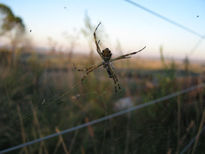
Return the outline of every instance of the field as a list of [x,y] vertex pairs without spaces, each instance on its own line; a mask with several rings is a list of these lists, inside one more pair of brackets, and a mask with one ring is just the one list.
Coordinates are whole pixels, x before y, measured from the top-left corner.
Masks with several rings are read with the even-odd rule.
[[[108,76],[106,71],[102,67],[89,75],[84,82],[80,81],[84,73],[73,70],[73,63],[78,67],[83,68],[91,64],[99,62],[98,58],[87,55],[72,55],[64,53],[48,53],[43,55],[35,53],[24,53],[19,51],[13,59],[10,53],[2,49],[0,57],[0,102],[1,106],[0,111],[0,150],[2,150],[70,128],[132,107],[136,105],[142,104],[190,87],[200,84],[204,82],[203,73],[204,69],[202,64],[193,64],[187,60],[183,62],[171,60],[165,60],[161,53],[161,60],[157,60],[136,58],[120,61],[115,63],[116,73],[118,75],[122,89],[117,94],[114,90],[114,83]],[[95,125],[90,125],[85,128],[79,129],[73,132],[62,135],[19,149],[10,153],[28,154],[33,153],[47,154],[54,153],[85,154],[89,153],[100,154],[111,153],[116,154],[153,153],[180,153],[193,137],[198,136],[187,152],[200,154],[204,152],[205,134],[200,134],[204,121],[205,116],[204,103],[205,95],[203,87],[167,100],[102,122]]]

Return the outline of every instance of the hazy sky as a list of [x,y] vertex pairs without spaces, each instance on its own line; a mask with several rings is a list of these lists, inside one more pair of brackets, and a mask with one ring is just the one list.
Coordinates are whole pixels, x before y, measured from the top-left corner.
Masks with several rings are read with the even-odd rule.
[[[48,46],[48,37],[50,37],[58,42],[58,46],[66,47],[69,46],[69,41],[62,35],[65,32],[74,36],[78,35],[74,30],[79,31],[84,25],[84,18],[86,10],[92,22],[96,26],[101,20],[102,26],[99,31],[104,32],[108,35],[107,39],[102,40],[103,45],[112,49],[112,51],[116,51],[116,42],[119,40],[124,51],[129,51],[136,50],[146,45],[147,47],[145,52],[139,56],[159,56],[159,46],[163,44],[164,50],[164,54],[168,57],[183,57],[187,54],[189,54],[194,45],[198,42],[199,38],[144,11],[122,0],[0,0],[0,2],[6,4],[11,7],[15,14],[23,18],[28,30],[33,30],[30,34],[34,39],[34,42],[39,46]],[[148,8],[177,22],[186,26],[203,35],[205,34],[205,0],[132,0]],[[205,40],[192,55],[193,58],[198,58],[205,59]],[[81,37],[77,41],[77,50],[88,49],[86,40]]]

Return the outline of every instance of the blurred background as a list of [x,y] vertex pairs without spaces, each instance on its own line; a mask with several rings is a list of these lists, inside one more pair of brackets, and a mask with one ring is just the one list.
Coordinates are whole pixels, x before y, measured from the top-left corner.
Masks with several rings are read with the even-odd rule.
[[[85,1],[55,0],[34,1],[22,0],[0,0],[0,120],[0,151],[21,144],[82,124],[151,101],[196,85],[202,85],[204,81],[205,37],[205,10],[205,1],[197,0],[165,1],[161,0],[153,1],[126,0],[100,1],[89,0]],[[111,153],[122,153],[126,154],[135,153],[169,153],[180,153],[189,142],[197,135],[196,139],[186,152],[191,153],[204,153],[205,133],[200,133],[203,129],[205,115],[204,100],[204,88],[196,88],[190,92],[150,106],[84,128],[15,150],[9,153],[29,154],[34,153],[46,154],[69,153],[79,153],[83,154],[90,153],[98,154]],[[81,82],[84,72],[77,72],[73,67],[84,68],[102,61],[96,51],[93,35],[95,29],[99,22],[102,23],[97,32],[97,37],[100,41],[101,49],[108,48],[112,51],[114,57],[136,51],[146,46],[146,49],[129,59],[118,61],[112,64],[118,77],[121,88],[120,92],[115,93],[113,80],[109,78],[106,70],[102,67],[89,74],[85,81]]]

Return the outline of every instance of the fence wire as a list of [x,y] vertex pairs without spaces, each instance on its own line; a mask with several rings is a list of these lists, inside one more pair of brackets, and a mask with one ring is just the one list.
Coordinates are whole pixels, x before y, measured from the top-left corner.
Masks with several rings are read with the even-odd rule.
[[195,31],[188,27],[177,22],[162,15],[158,13],[143,6],[138,3],[134,2],[130,0],[125,0],[123,1],[130,3],[128,4],[132,4],[132,5],[141,9],[161,19],[167,22],[180,28],[194,35],[203,39],[204,39],[204,35],[201,34]]
[[[201,84],[173,93],[168,95],[146,103],[138,105],[122,111],[94,120],[87,123],[86,123],[70,128],[57,133],[52,134],[32,141],[26,142],[26,143],[11,147],[12,148],[5,149],[1,151],[0,150],[0,154],[1,154],[13,151],[42,141],[47,140],[54,137],[75,131],[79,129],[87,127],[87,126],[96,124],[104,121],[110,119],[123,115],[130,112],[138,110],[151,105],[156,104],[163,101],[168,100],[175,97],[189,92],[200,88],[204,88],[205,86],[205,84]],[[201,44],[205,37],[205,36],[186,26],[179,23],[164,16],[137,3],[130,0],[124,0],[124,1],[149,13],[163,20],[192,34],[200,38],[198,42],[196,44],[191,51],[191,53]],[[180,154],[182,154],[188,150],[192,145],[194,142],[196,138],[195,136],[185,147],[181,152]],[[200,134],[205,131],[205,126],[200,133]]]
[[106,120],[114,118],[133,111],[138,110],[151,105],[156,104],[163,101],[168,100],[177,96],[180,95],[187,93],[196,89],[202,88],[205,87],[205,84],[199,84],[201,85],[196,85],[186,89],[173,93],[168,95],[146,103],[135,106],[125,110],[120,111],[110,115],[100,118],[96,120],[91,121],[87,123],[82,124],[68,129],[64,130],[60,132],[56,133],[31,141],[13,147],[0,151],[0,154],[13,151],[27,146],[30,145],[46,140],[57,136],[72,132],[82,128],[87,127],[87,126],[96,124]]

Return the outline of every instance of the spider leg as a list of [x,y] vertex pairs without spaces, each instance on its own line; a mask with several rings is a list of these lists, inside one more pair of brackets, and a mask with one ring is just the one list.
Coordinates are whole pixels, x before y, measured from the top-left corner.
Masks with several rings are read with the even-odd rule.
[[113,78],[115,85],[115,89],[116,93],[118,88],[120,90],[121,89],[118,78],[117,77],[115,73],[113,73]]
[[144,47],[141,49],[135,52],[130,53],[123,55],[120,56],[112,59],[111,58],[110,62],[116,61],[122,59],[132,58],[128,56],[133,55],[140,52],[146,48],[146,46]]
[[119,81],[116,75],[114,75],[113,78],[115,85],[115,92],[119,92],[117,91],[121,89],[119,82]]
[[103,62],[97,65],[94,65],[90,67],[85,70],[85,73],[81,80],[82,81],[86,80],[85,79],[88,75],[90,73],[96,69],[100,67],[105,63]]
[[85,68],[77,68],[74,64],[73,66],[73,70],[86,72],[87,71],[88,71],[94,67],[97,65],[93,65],[89,67]]
[[121,89],[118,78],[117,77],[114,71],[110,65],[110,63],[107,68],[109,70],[110,74],[109,74],[112,79],[113,79],[115,86],[115,92],[117,92],[119,88],[119,91]]
[[97,41],[96,32],[101,23],[99,23],[95,30],[93,36],[94,34],[94,38],[97,50],[98,53],[101,57],[102,59],[103,57],[101,50],[99,46],[100,40]]

